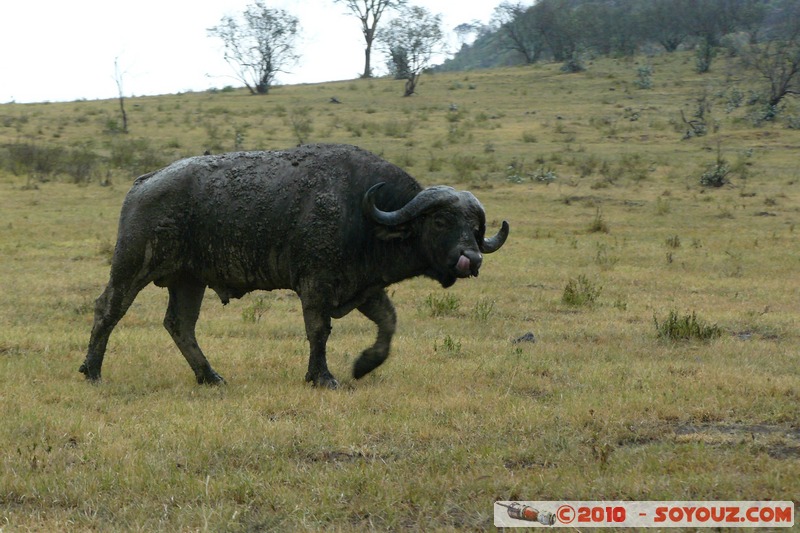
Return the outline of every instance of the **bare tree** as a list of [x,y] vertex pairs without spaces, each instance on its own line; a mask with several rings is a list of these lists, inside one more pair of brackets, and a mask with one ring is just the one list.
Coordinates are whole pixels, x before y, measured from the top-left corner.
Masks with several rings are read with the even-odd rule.
[[119,103],[122,120],[122,127],[121,129],[122,133],[128,133],[127,115],[124,104],[123,79],[124,73],[120,70],[118,58],[115,58],[114,63],[114,72],[115,70],[114,78],[117,86]]
[[333,0],[336,3],[345,5],[360,20],[362,32],[366,43],[365,54],[365,62],[364,71],[362,75],[363,79],[372,77],[371,54],[374,41],[376,37],[378,24],[382,16],[387,9],[399,9],[406,5],[407,0]]
[[278,72],[285,72],[285,67],[295,63],[298,57],[294,52],[299,23],[298,19],[284,10],[267,8],[262,0],[258,0],[252,4],[248,5],[239,20],[231,16],[224,16],[218,25],[207,30],[209,35],[220,38],[223,42],[225,50],[225,59],[234,70],[238,79],[245,84],[252,94],[267,94]]
[[769,90],[767,118],[772,118],[777,112],[778,106],[787,95],[800,95],[800,6],[788,1],[773,17],[770,33],[763,42],[750,43],[743,56],[745,63],[756,69],[769,84]]
[[403,73],[406,80],[404,96],[410,96],[414,93],[421,74],[424,69],[430,66],[433,55],[438,52],[443,42],[444,35],[441,26],[441,15],[432,15],[426,8],[413,6],[403,10],[398,18],[392,21],[388,30],[381,32],[380,39],[384,44],[389,55],[396,68],[396,74]]

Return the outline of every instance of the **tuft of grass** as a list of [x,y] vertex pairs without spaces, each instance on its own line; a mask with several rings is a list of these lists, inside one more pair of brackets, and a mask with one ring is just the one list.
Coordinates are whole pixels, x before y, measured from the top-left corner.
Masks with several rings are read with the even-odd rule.
[[721,336],[722,330],[716,325],[710,325],[697,317],[696,312],[693,311],[690,315],[680,315],[672,309],[665,320],[660,323],[654,313],[653,318],[658,338],[671,341],[710,340]]
[[576,278],[570,279],[564,288],[561,301],[566,305],[575,306],[591,306],[596,303],[602,291],[602,287],[598,286],[593,283],[584,275],[580,275]]
[[461,305],[457,295],[447,292],[442,294],[430,293],[424,301],[424,306],[430,316],[435,317],[456,315]]
[[270,309],[270,303],[268,299],[265,295],[259,295],[254,300],[252,304],[243,307],[242,312],[242,318],[244,322],[254,323],[259,321],[264,314]]
[[590,224],[588,228],[588,233],[610,233],[610,229],[609,226],[605,220],[601,209],[598,207],[594,218]]
[[438,353],[444,353],[450,355],[459,355],[462,351],[462,341],[455,339],[449,335],[446,335],[440,345],[438,342],[434,342],[434,351]]
[[495,306],[495,301],[486,299],[479,299],[476,303],[473,311],[473,315],[475,319],[482,322],[486,322],[494,310]]
[[668,237],[665,242],[666,246],[670,248],[676,249],[680,247],[681,243],[680,239],[678,235],[675,235]]

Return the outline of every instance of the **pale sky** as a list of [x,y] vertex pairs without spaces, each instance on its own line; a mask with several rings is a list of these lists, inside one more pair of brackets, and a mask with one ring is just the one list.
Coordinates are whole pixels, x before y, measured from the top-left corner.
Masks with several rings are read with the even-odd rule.
[[[0,103],[15,102],[65,101],[116,97],[118,93],[114,78],[114,60],[118,58],[122,73],[124,96],[134,96],[204,90],[229,85],[242,86],[223,59],[221,40],[207,36],[207,28],[217,25],[223,15],[239,15],[252,0],[215,0],[207,3],[190,0],[3,0],[0,9]],[[289,74],[279,74],[277,82],[283,84],[308,83],[357,78],[363,70],[364,44],[358,19],[332,0],[265,0],[268,7],[285,9],[300,19],[301,31],[297,49],[301,57]],[[422,6],[443,17],[443,28],[450,38],[450,49],[455,52],[456,42],[453,27],[475,20],[487,23],[500,0],[409,0],[413,4]],[[382,68],[385,63],[382,55],[373,51],[372,66]],[[390,19],[384,15],[383,24]]]

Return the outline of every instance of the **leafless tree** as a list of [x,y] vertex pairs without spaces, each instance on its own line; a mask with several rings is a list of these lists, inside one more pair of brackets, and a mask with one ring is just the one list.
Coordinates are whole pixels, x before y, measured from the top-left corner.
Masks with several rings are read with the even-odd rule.
[[246,7],[240,20],[230,16],[224,16],[218,25],[207,30],[209,35],[220,38],[223,42],[225,50],[225,59],[234,70],[238,79],[245,84],[252,94],[267,94],[278,72],[285,72],[285,68],[296,61],[298,57],[295,53],[295,41],[298,31],[299,22],[296,17],[281,9],[267,8],[262,0],[258,0]]
[[362,33],[364,37],[366,45],[365,52],[365,62],[364,71],[362,75],[363,79],[372,77],[371,56],[373,44],[376,37],[378,24],[386,9],[399,9],[406,5],[407,0],[334,0],[335,3],[344,5],[360,20]]
[[128,128],[127,115],[124,104],[123,78],[124,74],[120,69],[119,62],[119,58],[115,58],[114,63],[114,77],[118,92],[118,97],[122,120],[122,125],[121,129],[122,133],[128,133]]
[[760,73],[769,84],[768,113],[772,114],[777,113],[777,107],[787,95],[800,95],[800,5],[788,2],[779,12],[774,13],[770,33],[760,42],[750,43],[743,56],[746,63]]

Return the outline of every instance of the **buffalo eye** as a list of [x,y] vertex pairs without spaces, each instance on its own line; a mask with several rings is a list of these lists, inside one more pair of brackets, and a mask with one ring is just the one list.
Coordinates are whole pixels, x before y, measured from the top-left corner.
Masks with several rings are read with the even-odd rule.
[[444,229],[450,226],[451,221],[449,216],[445,213],[439,212],[441,213],[435,213],[432,218],[434,226],[438,229]]

